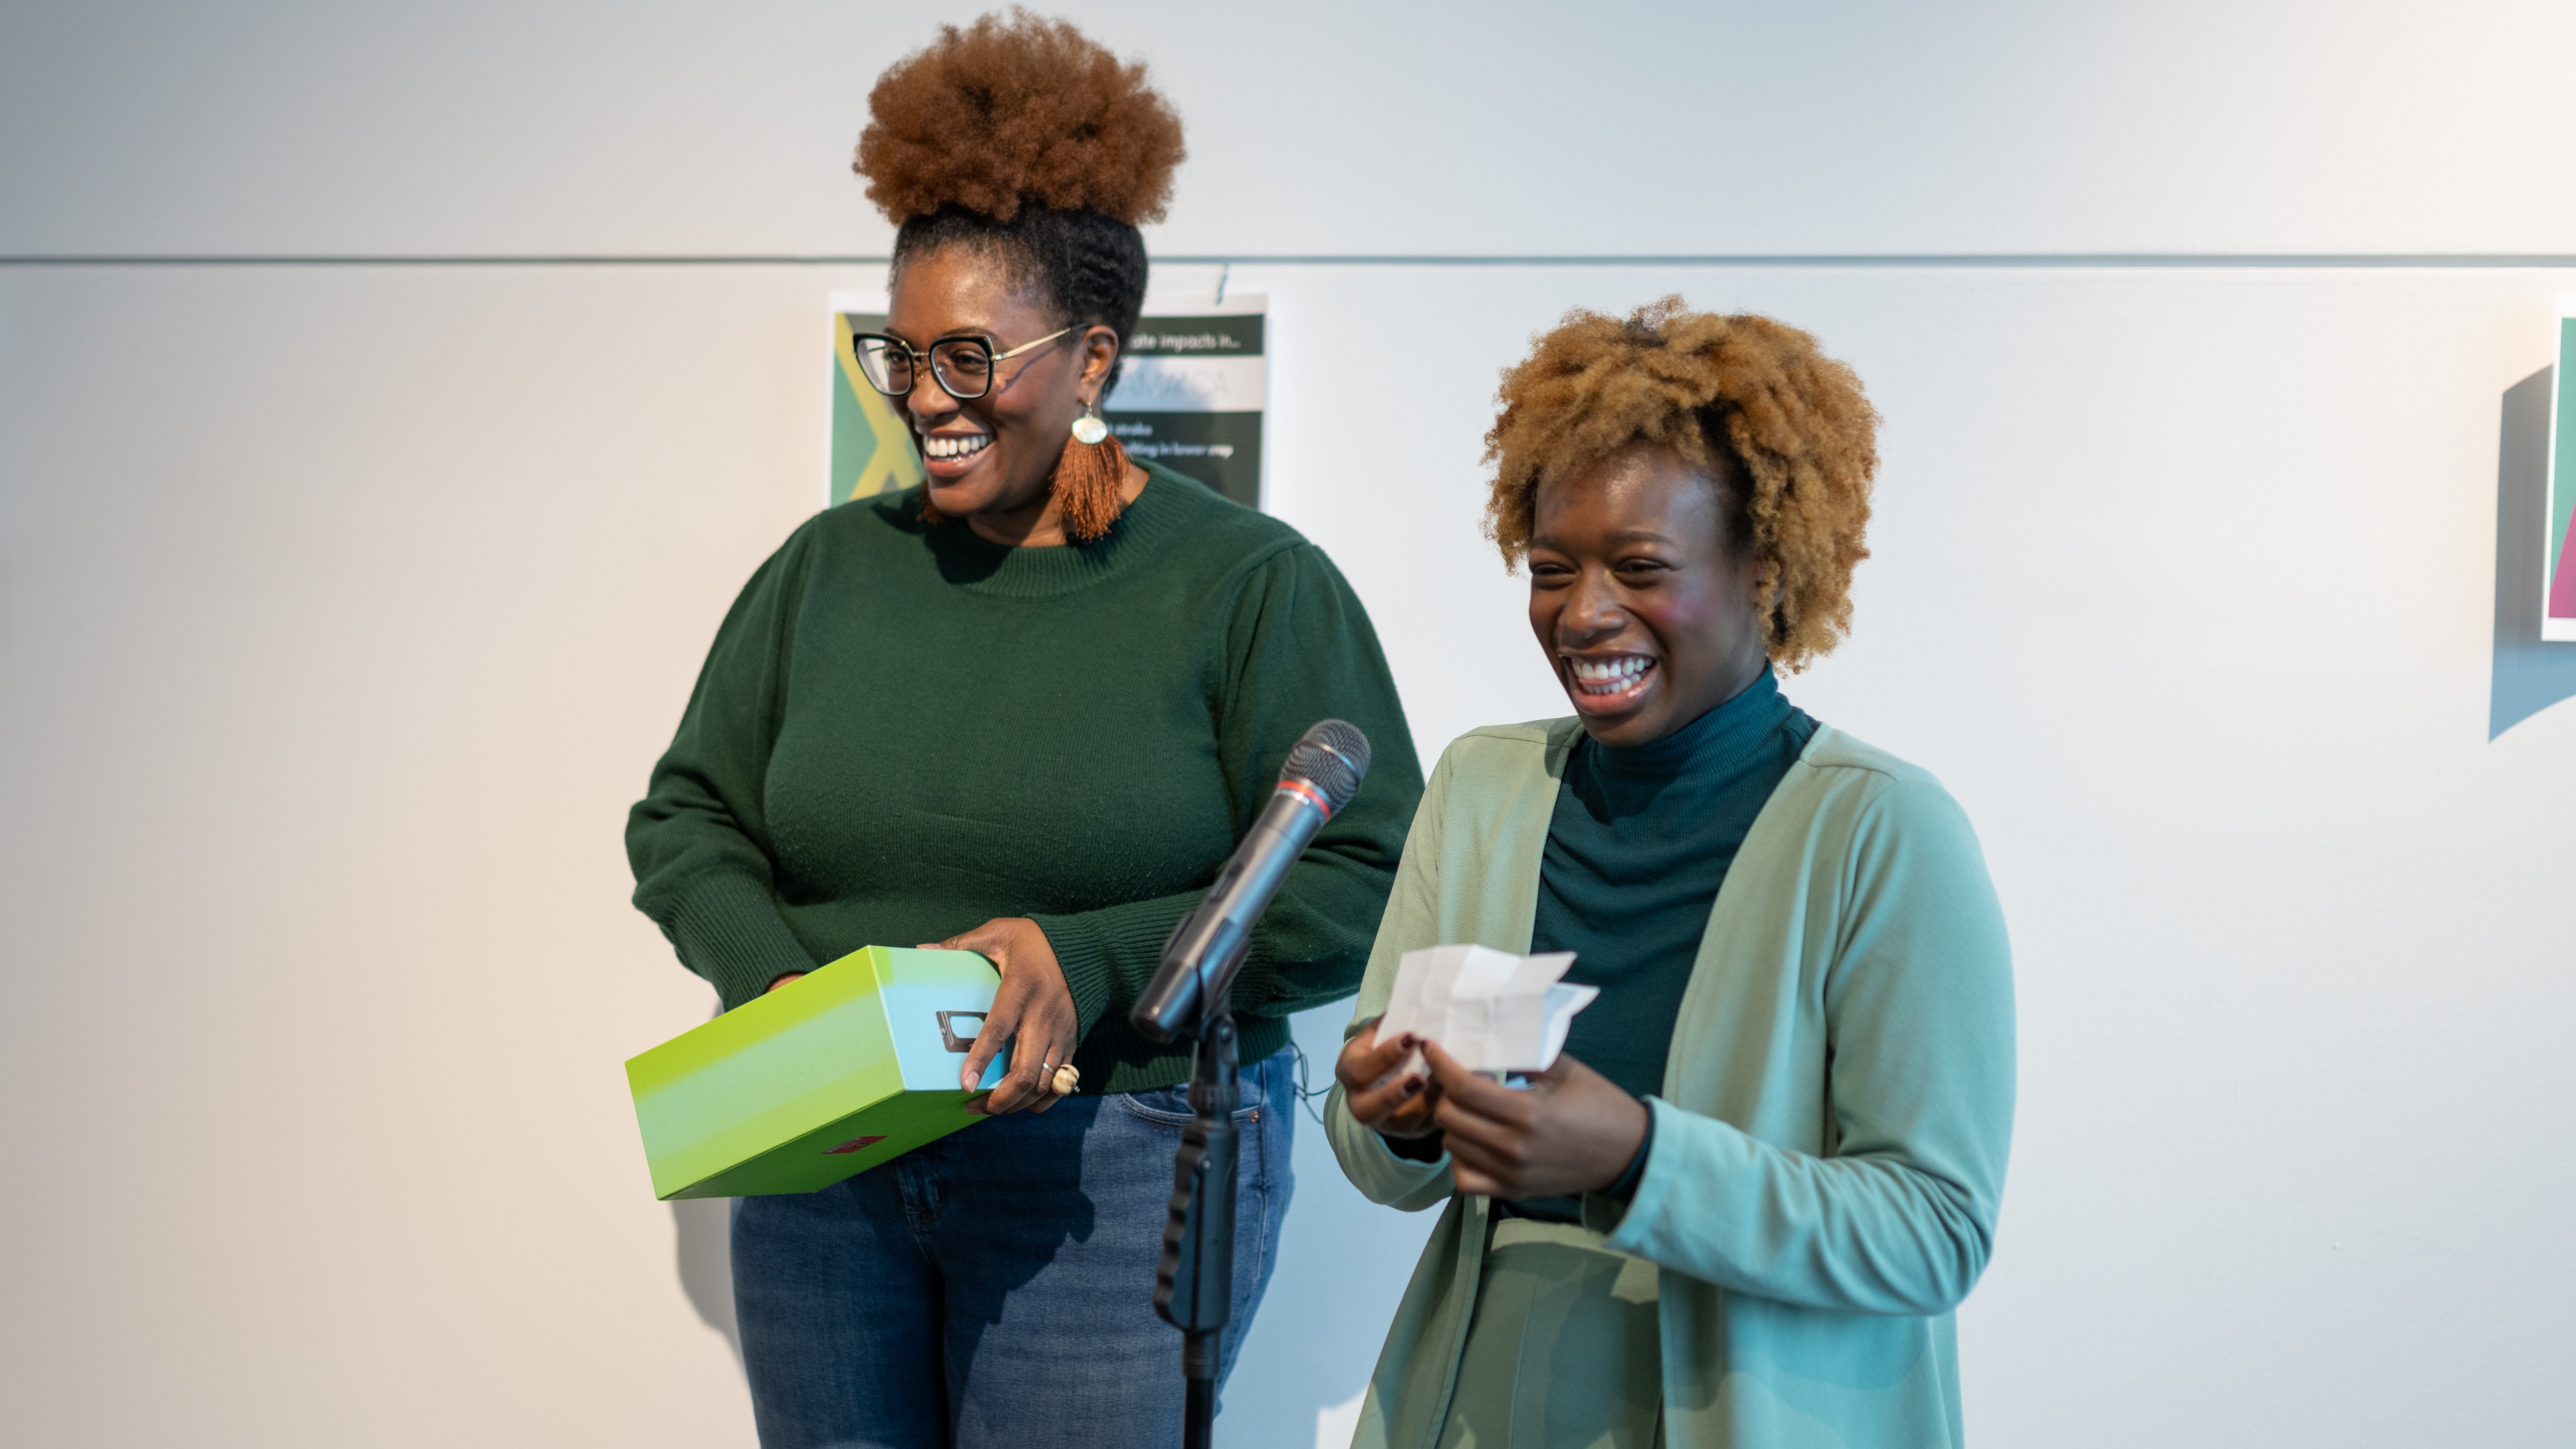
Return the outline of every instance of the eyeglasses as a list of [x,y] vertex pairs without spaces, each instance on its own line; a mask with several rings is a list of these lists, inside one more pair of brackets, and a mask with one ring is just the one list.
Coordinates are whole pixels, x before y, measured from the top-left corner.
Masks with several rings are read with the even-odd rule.
[[890,397],[905,397],[916,385],[920,364],[925,363],[941,388],[951,397],[963,401],[981,398],[991,390],[996,364],[1031,352],[1078,330],[1074,325],[1049,335],[996,354],[984,339],[968,336],[942,338],[925,349],[916,349],[902,339],[884,334],[860,333],[853,336],[854,351],[862,373],[876,389]]

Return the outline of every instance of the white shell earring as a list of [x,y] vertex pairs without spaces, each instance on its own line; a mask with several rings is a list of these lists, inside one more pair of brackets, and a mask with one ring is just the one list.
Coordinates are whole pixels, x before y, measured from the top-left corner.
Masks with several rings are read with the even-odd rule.
[[1072,422],[1070,431],[1073,438],[1086,445],[1097,445],[1109,435],[1109,427],[1099,415],[1096,403],[1086,404],[1085,413]]

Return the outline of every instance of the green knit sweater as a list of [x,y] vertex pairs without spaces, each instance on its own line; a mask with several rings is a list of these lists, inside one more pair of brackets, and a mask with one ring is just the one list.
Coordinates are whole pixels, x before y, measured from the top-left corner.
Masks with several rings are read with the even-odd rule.
[[1083,1091],[1135,1091],[1185,1080],[1188,1049],[1152,1046],[1126,1026],[1125,1011],[1153,975],[1161,947],[1264,805],[1290,744],[1317,719],[1339,715],[1369,735],[1375,760],[1360,794],[1317,838],[1261,921],[1233,994],[1247,1063],[1283,1047],[1287,1015],[1355,991],[1423,783],[1395,689],[1363,607],[1324,555],[1285,524],[1227,502],[1185,476],[1149,465],[1150,482],[1106,539],[1092,545],[1018,549],[984,542],[961,522],[921,524],[917,490],[842,505],[808,520],[753,576],[722,624],[680,726],[626,828],[637,904],[730,1008],[758,996],[770,981],[872,944],[913,946],[1007,915],[1035,918],[1052,943],[1080,1017]]

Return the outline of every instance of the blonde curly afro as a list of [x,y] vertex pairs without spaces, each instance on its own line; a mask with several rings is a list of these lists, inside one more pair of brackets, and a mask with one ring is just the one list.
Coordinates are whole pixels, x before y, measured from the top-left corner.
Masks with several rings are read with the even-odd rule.
[[1821,354],[1812,335],[1760,315],[1695,313],[1675,294],[1620,318],[1577,308],[1554,330],[1537,336],[1531,357],[1505,372],[1484,459],[1493,465],[1486,530],[1514,568],[1529,549],[1539,487],[1573,477],[1617,450],[1641,444],[1668,448],[1724,485],[1739,540],[1752,551],[1764,588],[1777,600],[1767,623],[1770,659],[1795,672],[1833,648],[1850,630],[1850,579],[1865,550],[1878,417],[1851,368]]
[[1027,204],[1060,211],[1093,211],[1131,227],[1162,219],[1185,148],[1179,118],[1147,83],[1143,64],[1124,64],[1067,22],[1041,18],[1015,7],[1007,19],[988,13],[963,30],[943,25],[935,42],[884,72],[870,95],[871,121],[861,136],[854,169],[868,179],[867,195],[896,225],[954,206],[1006,224]]

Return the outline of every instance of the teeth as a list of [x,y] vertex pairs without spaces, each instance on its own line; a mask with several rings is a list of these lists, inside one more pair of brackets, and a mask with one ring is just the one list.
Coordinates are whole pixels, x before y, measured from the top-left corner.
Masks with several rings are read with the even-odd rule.
[[991,442],[991,434],[975,434],[962,436],[930,435],[923,439],[924,452],[927,457],[942,459],[966,456],[981,450]]
[[1579,685],[1588,693],[1615,693],[1637,680],[1651,665],[1651,661],[1641,656],[1620,656],[1615,658],[1600,660],[1568,659],[1569,667]]

